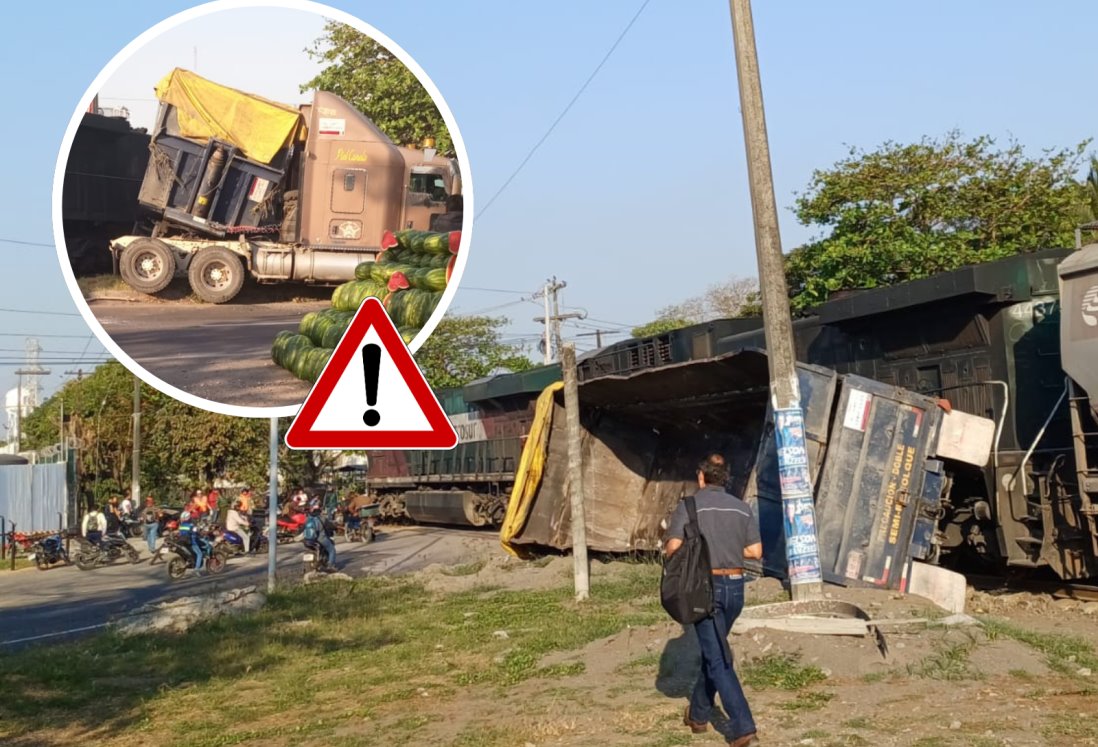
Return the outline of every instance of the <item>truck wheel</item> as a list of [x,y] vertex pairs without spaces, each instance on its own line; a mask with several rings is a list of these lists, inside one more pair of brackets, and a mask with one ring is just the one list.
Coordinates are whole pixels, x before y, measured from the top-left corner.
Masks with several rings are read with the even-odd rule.
[[243,286],[245,270],[239,256],[222,247],[210,247],[199,251],[190,263],[188,275],[191,288],[200,299],[208,303],[218,304],[228,302],[237,295]]
[[165,289],[173,279],[176,269],[175,255],[167,244],[156,239],[146,238],[139,238],[128,245],[121,255],[120,262],[120,273],[125,282],[139,292],[151,294],[157,293]]

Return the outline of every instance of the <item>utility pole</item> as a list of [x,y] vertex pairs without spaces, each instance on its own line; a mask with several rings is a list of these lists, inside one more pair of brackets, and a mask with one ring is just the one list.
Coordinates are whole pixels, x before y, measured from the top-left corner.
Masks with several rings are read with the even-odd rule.
[[133,409],[132,419],[133,423],[133,439],[131,485],[131,499],[135,507],[140,505],[140,462],[141,440],[141,416],[140,407],[141,403],[140,388],[141,380],[134,376]]
[[572,549],[574,561],[574,586],[577,602],[589,598],[589,569],[586,538],[581,440],[575,346],[569,341],[561,346],[561,365],[563,381],[569,468],[568,492],[570,496]]
[[85,373],[82,368],[74,371],[70,370],[63,372],[67,376],[76,376],[78,382],[83,380],[82,379]]
[[276,582],[277,515],[278,509],[278,462],[279,430],[277,417],[271,417],[270,422],[269,468],[268,519],[268,580],[267,587],[268,593],[274,593]]
[[822,598],[822,578],[814,512],[812,482],[808,465],[798,379],[796,373],[792,329],[769,150],[750,0],[729,0],[753,214],[766,346],[770,378],[771,403],[782,489],[782,501],[791,594],[795,602]]
[[[38,358],[41,348],[36,339],[27,338],[25,347],[27,355],[25,367],[17,369],[14,373],[18,376],[17,393],[15,452],[21,452],[23,413],[24,409],[23,376],[41,376],[50,374],[50,370],[42,367],[38,364]],[[38,383],[33,383],[31,387],[31,410],[38,406]]]
[[[571,312],[560,314],[558,292],[567,286],[566,282],[557,280],[555,276],[548,280],[542,291],[537,292],[534,297],[541,296],[545,299],[545,316],[533,318],[537,322],[545,322],[545,356],[544,361],[546,365],[552,361],[551,348],[555,346],[557,351],[561,351],[560,321],[573,318],[583,319],[587,316],[586,312]],[[550,304],[552,308],[552,314],[550,314]]]

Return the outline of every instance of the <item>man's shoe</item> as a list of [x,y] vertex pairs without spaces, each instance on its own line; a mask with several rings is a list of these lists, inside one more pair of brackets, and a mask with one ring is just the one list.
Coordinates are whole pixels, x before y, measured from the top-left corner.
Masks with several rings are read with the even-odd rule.
[[733,739],[728,742],[729,747],[759,747],[760,743],[755,733],[753,733]]
[[683,724],[691,729],[692,733],[703,733],[707,731],[708,725],[706,722],[699,722],[693,721],[690,717],[690,706],[688,703],[684,709],[683,718]]

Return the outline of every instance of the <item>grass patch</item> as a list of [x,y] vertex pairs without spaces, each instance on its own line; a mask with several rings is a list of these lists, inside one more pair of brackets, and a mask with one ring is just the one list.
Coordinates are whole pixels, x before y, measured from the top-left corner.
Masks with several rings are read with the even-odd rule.
[[1078,669],[1085,667],[1098,672],[1098,658],[1091,643],[1080,637],[1069,635],[1050,633],[1042,633],[1026,629],[996,618],[983,618],[981,622],[989,639],[1006,638],[1018,641],[1045,655],[1049,667],[1062,674],[1075,676]]
[[958,642],[942,643],[936,647],[936,651],[919,662],[907,666],[908,674],[922,678],[946,681],[956,681],[974,679],[980,679],[982,675],[970,667],[969,659],[971,652],[977,644],[975,639],[971,637],[967,640]]
[[888,676],[888,672],[884,671],[877,671],[871,672],[862,675],[862,681],[868,684],[873,684],[881,682]]
[[[431,593],[413,580],[373,577],[345,584],[304,586],[273,594],[259,613],[206,621],[185,635],[148,634],[127,638],[108,632],[74,642],[16,652],[0,657],[0,744],[33,734],[38,743],[97,743],[111,739],[148,745],[178,744],[220,746],[249,742],[326,742],[364,745],[417,743],[434,708],[465,687],[474,688],[472,697],[486,701],[498,696],[499,689],[531,678],[563,678],[583,673],[585,664],[578,660],[543,667],[540,660],[550,652],[572,651],[631,627],[650,625],[665,618],[657,602],[642,598],[657,584],[659,568],[636,567],[594,583],[590,601],[575,604],[570,584],[551,590]],[[496,734],[489,727],[450,737],[446,744],[509,745],[519,736],[511,727]],[[361,723],[361,734],[347,734]]]
[[134,293],[133,289],[119,276],[107,274],[76,278],[78,286],[85,299],[100,294],[116,294],[120,292]]
[[[34,562],[29,560],[23,554],[17,554],[16,557],[14,570],[22,570],[22,569],[34,567]],[[10,556],[0,559],[0,572],[9,571],[13,570]]]
[[857,717],[843,722],[842,726],[846,728],[857,729],[872,729],[873,727],[872,722],[866,717]]
[[794,700],[781,703],[778,707],[783,710],[790,711],[812,711],[820,709],[836,697],[833,694],[815,691],[810,692],[800,693]]
[[800,665],[798,656],[791,654],[774,654],[750,660],[741,667],[740,672],[743,683],[757,689],[777,689],[795,691],[825,680],[826,676],[820,668],[813,665]]
[[828,738],[832,735],[825,730],[813,729],[803,733],[800,738],[802,740],[807,740],[824,739]]
[[1061,713],[1050,717],[1042,730],[1043,735],[1048,738],[1059,737],[1067,737],[1077,740],[1098,738],[1098,722],[1090,714],[1069,713]]
[[457,565],[447,568],[441,569],[441,573],[447,576],[456,577],[474,575],[480,572],[486,566],[486,560],[482,560],[484,559],[470,563]]
[[916,740],[912,743],[912,747],[947,747],[951,744],[950,740],[943,737],[933,736],[935,737],[923,737]]

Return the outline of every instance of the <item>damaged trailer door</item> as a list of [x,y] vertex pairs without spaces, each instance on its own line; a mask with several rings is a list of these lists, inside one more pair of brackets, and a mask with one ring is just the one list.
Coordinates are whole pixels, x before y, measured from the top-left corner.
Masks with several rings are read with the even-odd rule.
[[[780,485],[769,407],[769,377],[765,352],[745,349],[725,356],[645,370],[631,375],[593,378],[580,385],[579,394],[587,540],[591,550],[610,552],[657,551],[667,518],[679,499],[696,491],[696,466],[707,453],[720,452],[729,460],[731,491],[756,504],[764,546],[764,570],[768,575],[785,576],[784,535]],[[798,364],[825,580],[839,583],[901,588],[911,558],[930,558],[934,528],[933,516],[942,487],[943,464],[935,458],[942,415],[934,398],[816,366]],[[542,477],[523,516],[510,522],[503,544],[515,550],[533,546],[567,549],[570,545],[567,444],[561,395],[557,393],[553,404]],[[540,447],[531,439],[526,448]]]

